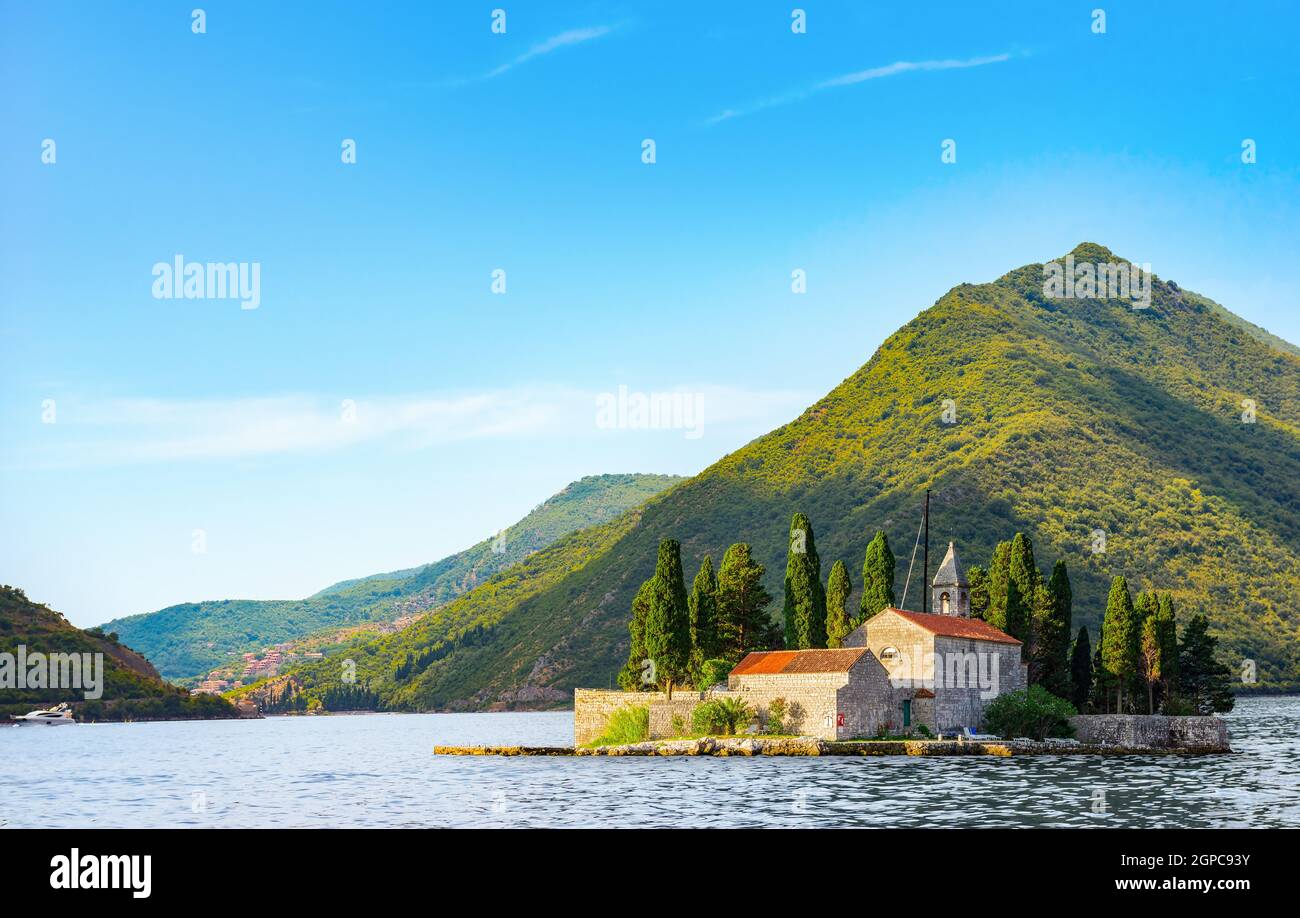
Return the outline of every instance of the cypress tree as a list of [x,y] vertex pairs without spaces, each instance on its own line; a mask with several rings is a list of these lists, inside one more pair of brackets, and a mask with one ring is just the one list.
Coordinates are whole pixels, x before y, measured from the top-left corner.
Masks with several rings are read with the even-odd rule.
[[883,530],[878,530],[866,549],[863,570],[863,592],[860,602],[859,623],[865,621],[887,607],[895,607],[896,603],[894,587],[896,560],[890,548],[886,534]]
[[1125,689],[1132,681],[1137,668],[1137,658],[1139,634],[1136,628],[1136,616],[1126,580],[1123,576],[1116,576],[1113,580],[1108,599],[1104,620],[1101,650],[1103,666],[1108,678],[1116,692],[1116,713],[1125,713],[1124,697]]
[[1158,612],[1158,597],[1154,591],[1141,591],[1134,597],[1135,669],[1130,689],[1132,698],[1136,699],[1148,693],[1149,685],[1145,677],[1143,659],[1143,638],[1146,621],[1156,619]]
[[632,605],[632,615],[629,624],[631,643],[628,659],[623,669],[618,676],[618,682],[623,689],[629,691],[640,691],[646,688],[642,681],[646,658],[645,639],[644,640],[646,618],[650,603],[650,595],[653,584],[653,577],[643,582],[634,598]]
[[1102,656],[1102,648],[1105,642],[1105,623],[1104,618],[1099,627],[1099,637],[1093,649],[1092,669],[1093,685],[1089,700],[1089,707],[1093,713],[1110,713],[1109,706],[1111,679],[1105,668]]
[[1085,713],[1092,687],[1092,651],[1087,628],[1080,626],[1071,654],[1071,701],[1080,713]]
[[1197,712],[1202,715],[1230,711],[1234,705],[1231,670],[1217,659],[1217,639],[1208,633],[1208,621],[1205,615],[1198,613],[1191,618],[1184,632],[1179,655],[1179,697],[1191,703]]
[[973,566],[968,569],[967,575],[969,587],[970,614],[972,618],[987,620],[989,608],[989,588],[988,573],[982,566]]
[[1145,685],[1148,702],[1148,714],[1155,714],[1154,689],[1156,682],[1162,679],[1161,650],[1157,618],[1153,615],[1143,619],[1139,655],[1139,664],[1142,680]]
[[1072,624],[1072,591],[1065,562],[1059,559],[1054,566],[1045,590],[1044,600],[1035,617],[1034,623],[1037,682],[1049,691],[1061,698],[1071,698],[1069,649]]
[[836,648],[843,646],[843,639],[849,634],[853,627],[847,607],[851,589],[851,585],[845,564],[841,560],[837,560],[832,567],[827,583],[827,647]]
[[1003,541],[996,546],[988,572],[988,582],[989,604],[985,619],[990,624],[1003,631],[1007,631],[1006,603],[1011,541]]
[[671,697],[673,686],[688,681],[691,644],[688,601],[680,557],[680,544],[671,538],[660,541],[655,574],[653,578],[645,620],[644,637],[646,657],[654,662],[655,682]]
[[1171,594],[1163,593],[1159,595],[1157,617],[1159,638],[1161,646],[1162,674],[1161,696],[1162,702],[1176,694],[1179,668],[1176,615]]
[[[1015,582],[1023,609],[1007,609],[1007,632],[1022,641],[1025,652],[1025,658],[1030,664],[1030,683],[1038,683],[1036,635],[1033,620],[1039,617],[1046,604],[1046,600],[1042,577],[1036,566],[1031,538],[1022,532],[1017,532],[1012,541],[1008,559],[1008,579]],[[1023,619],[1023,624],[1015,624]]]
[[688,601],[691,639],[691,669],[693,677],[699,676],[702,670],[703,663],[718,656],[717,614],[717,582],[714,572],[711,556],[706,555],[694,580],[691,593]]
[[824,648],[826,644],[826,605],[824,589],[820,579],[820,562],[816,550],[813,530],[809,519],[803,513],[795,513],[792,519],[785,580],[784,615],[786,649]]
[[753,559],[751,546],[746,543],[737,543],[730,546],[724,554],[718,573],[717,602],[718,631],[721,656],[735,664],[749,651],[768,649],[779,642],[767,610],[773,596],[763,587],[764,566]]
[[1005,619],[1004,631],[1022,642],[1022,646],[1028,646],[1031,627],[1031,609],[1025,597],[1021,595],[1019,586],[1015,578],[1007,578],[1005,586],[1005,598],[1003,604]]

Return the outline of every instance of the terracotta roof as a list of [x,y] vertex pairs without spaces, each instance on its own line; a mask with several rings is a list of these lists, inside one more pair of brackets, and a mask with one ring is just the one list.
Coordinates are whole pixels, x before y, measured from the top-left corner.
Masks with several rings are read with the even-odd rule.
[[731,671],[731,675],[743,675],[846,672],[869,650],[864,647],[852,648],[788,651],[751,652]]
[[913,699],[932,699],[936,697],[933,691],[923,688],[922,688],[914,692]]
[[893,613],[936,635],[1010,644],[1021,644],[1022,642],[987,623],[978,619],[932,613],[922,613],[892,608],[888,608],[877,614]]

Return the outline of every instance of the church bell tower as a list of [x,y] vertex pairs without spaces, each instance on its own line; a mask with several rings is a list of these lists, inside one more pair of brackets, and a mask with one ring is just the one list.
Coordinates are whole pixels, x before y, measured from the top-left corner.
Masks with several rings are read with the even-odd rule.
[[970,614],[970,594],[969,585],[964,568],[956,553],[954,543],[950,542],[945,556],[932,582],[932,600],[931,609],[932,613],[968,618]]

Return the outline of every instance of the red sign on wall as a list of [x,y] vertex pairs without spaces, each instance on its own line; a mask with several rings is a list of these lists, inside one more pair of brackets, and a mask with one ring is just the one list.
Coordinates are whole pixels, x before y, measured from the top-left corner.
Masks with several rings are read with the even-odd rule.
[[841,712],[837,712],[837,720],[836,727],[843,727],[845,724],[845,715]]

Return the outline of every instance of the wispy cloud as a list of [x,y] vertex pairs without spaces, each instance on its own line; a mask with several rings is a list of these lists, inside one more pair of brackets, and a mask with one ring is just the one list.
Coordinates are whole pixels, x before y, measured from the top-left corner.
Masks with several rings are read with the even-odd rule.
[[917,61],[898,61],[891,64],[849,73],[820,82],[808,87],[791,91],[762,100],[742,108],[725,110],[707,120],[706,124],[714,124],[767,109],[800,101],[821,91],[912,72],[963,69],[1004,62],[1011,59],[1011,53],[962,59],[952,59]]
[[[599,435],[595,422],[596,391],[556,385],[532,385],[493,391],[345,399],[306,395],[201,399],[130,398],[87,401],[61,399],[57,424],[40,427],[40,435],[23,443],[11,443],[2,465],[8,469],[45,470],[165,463],[244,460],[283,454],[316,454],[379,443],[401,450],[427,449],[464,441],[506,439],[513,443],[550,437],[572,439]],[[789,420],[814,399],[813,394],[791,390],[754,390],[706,385],[685,387],[704,396],[705,423],[711,427],[756,427],[758,432]]]
[[513,60],[488,72],[483,78],[488,79],[501,75],[518,66],[537,57],[552,53],[558,49],[587,42],[603,37],[613,31],[614,26],[597,26],[570,30],[560,33],[534,45]]
[[[560,49],[590,42],[608,35],[617,29],[618,25],[602,25],[574,29],[559,33],[533,45],[520,55],[482,74],[443,81],[440,86],[460,86],[492,79],[503,75],[515,68],[537,58],[550,54]],[[410,83],[399,85],[416,87],[428,85],[424,83]]]

